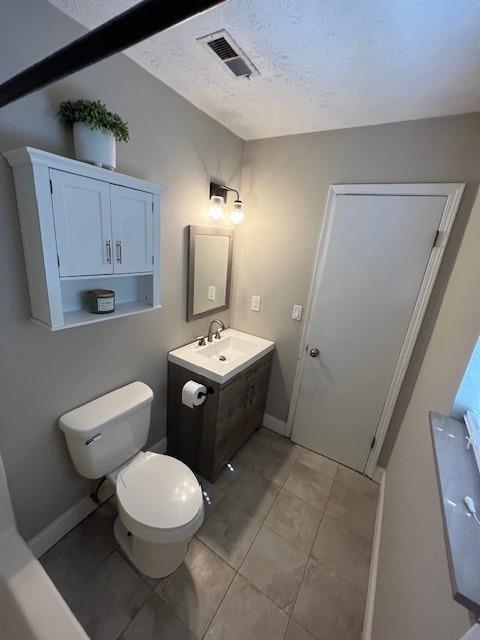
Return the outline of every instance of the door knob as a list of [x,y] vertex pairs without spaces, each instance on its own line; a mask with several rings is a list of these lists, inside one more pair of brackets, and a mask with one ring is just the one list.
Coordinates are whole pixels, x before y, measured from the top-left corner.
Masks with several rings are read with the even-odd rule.
[[310,356],[314,358],[319,356],[320,352],[318,348],[315,347],[310,350]]

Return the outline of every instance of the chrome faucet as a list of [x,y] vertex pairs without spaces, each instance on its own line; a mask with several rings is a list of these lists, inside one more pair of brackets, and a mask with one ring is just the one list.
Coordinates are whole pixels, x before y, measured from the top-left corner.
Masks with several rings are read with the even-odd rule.
[[220,328],[216,331],[214,336],[217,340],[221,338],[220,331],[226,329],[224,324],[221,320],[217,320],[215,319],[211,321],[209,325],[208,334],[207,338],[208,342],[212,342],[213,330],[213,326],[216,324],[220,325]]

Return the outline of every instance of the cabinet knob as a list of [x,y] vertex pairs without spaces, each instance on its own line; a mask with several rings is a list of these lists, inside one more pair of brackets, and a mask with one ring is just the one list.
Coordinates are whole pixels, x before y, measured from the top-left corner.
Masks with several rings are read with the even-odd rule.
[[319,349],[315,347],[315,348],[310,349],[310,356],[313,358],[318,357],[320,353]]

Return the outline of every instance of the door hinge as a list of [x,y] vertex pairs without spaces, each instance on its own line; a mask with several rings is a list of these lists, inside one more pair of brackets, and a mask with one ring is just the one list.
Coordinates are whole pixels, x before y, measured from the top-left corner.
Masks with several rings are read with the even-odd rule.
[[152,254],[152,266],[154,263],[154,257]]
[[375,447],[376,441],[376,436],[374,436],[371,442],[370,450],[371,450]]
[[60,266],[60,261],[58,253],[57,255],[57,264],[59,268]]
[[53,193],[53,186],[51,178],[49,181],[50,187],[50,191],[52,195]]
[[440,246],[440,240],[442,233],[440,230],[441,229],[437,229],[433,242],[432,247],[432,249],[437,247]]

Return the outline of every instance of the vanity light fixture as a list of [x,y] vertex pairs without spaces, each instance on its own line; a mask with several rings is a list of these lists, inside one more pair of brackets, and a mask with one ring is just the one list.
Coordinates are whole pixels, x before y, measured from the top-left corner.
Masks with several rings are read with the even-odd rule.
[[230,221],[234,224],[238,224],[242,223],[245,217],[245,212],[243,207],[243,203],[240,198],[238,190],[212,182],[210,184],[210,202],[209,217],[213,220],[218,221],[224,218],[224,206],[227,200],[228,191],[236,194],[236,200],[234,201],[232,210],[229,217]]

